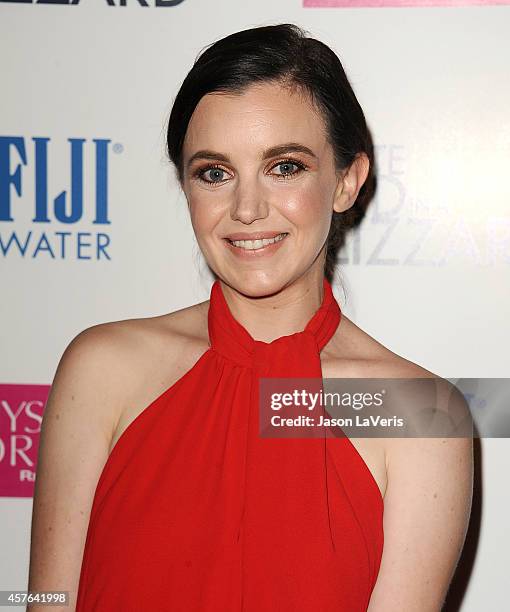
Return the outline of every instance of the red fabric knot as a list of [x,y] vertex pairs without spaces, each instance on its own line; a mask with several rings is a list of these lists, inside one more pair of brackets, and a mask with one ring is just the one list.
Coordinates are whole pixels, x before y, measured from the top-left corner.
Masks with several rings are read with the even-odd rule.
[[[292,363],[285,362],[285,356],[293,355],[293,365],[302,364],[300,369],[307,370],[310,364],[306,357],[317,356],[333,335],[341,321],[341,310],[335,298],[330,284],[326,277],[323,277],[323,296],[322,303],[302,331],[280,337],[268,343],[254,339],[245,327],[238,322],[231,313],[222,290],[220,281],[216,280],[211,289],[208,319],[210,343],[213,349],[227,358],[245,366],[251,366],[261,370],[276,369],[298,376],[307,376],[291,370]],[[284,376],[284,373],[275,375]]]

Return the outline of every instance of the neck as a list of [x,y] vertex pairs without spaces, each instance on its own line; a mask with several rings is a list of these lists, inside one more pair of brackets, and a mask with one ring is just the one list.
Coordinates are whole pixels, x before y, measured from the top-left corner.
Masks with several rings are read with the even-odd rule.
[[275,293],[259,297],[250,297],[225,284],[220,280],[222,290],[231,313],[236,320],[249,332],[253,339],[265,342],[271,342],[277,338],[302,331],[308,322],[321,305],[323,298],[323,282],[324,274],[321,268],[311,271],[286,285]]

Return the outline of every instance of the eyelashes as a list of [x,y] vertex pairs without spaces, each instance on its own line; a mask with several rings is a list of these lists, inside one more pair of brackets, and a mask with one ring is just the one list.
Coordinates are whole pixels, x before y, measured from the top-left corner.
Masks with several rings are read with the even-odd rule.
[[[297,168],[292,172],[285,172],[281,174],[273,174],[274,180],[291,180],[308,169],[306,165],[300,161],[290,158],[286,158],[278,161],[271,166],[270,171],[281,166],[294,166]],[[228,172],[218,164],[212,163],[198,169],[192,174],[193,178],[198,180],[205,184],[215,186],[223,184],[228,179],[216,180],[209,180],[205,177],[207,173],[215,170],[219,173],[228,174]]]

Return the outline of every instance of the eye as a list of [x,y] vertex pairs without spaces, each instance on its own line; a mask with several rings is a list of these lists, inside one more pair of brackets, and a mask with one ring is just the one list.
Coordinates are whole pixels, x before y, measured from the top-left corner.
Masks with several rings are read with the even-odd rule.
[[218,166],[211,165],[204,168],[198,170],[195,175],[198,179],[206,183],[211,184],[218,184],[224,182],[226,179],[227,172]]
[[286,159],[288,160],[282,160],[272,167],[272,169],[279,168],[280,172],[275,174],[278,178],[282,178],[286,179],[291,178],[307,168],[301,163],[294,160]]

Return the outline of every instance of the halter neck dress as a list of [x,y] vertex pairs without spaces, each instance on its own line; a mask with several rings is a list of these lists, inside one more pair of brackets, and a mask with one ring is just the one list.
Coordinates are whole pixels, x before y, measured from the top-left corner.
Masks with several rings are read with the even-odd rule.
[[322,384],[320,352],[332,336],[341,320],[341,311],[328,281],[324,276],[322,303],[303,331],[278,338],[269,343],[255,340],[231,314],[218,279],[211,287],[208,315],[209,346],[190,370],[152,402],[126,428],[114,446],[100,474],[92,504],[78,588],[77,612],[365,612],[378,574],[383,548],[383,499],[374,477],[348,437],[335,437],[282,439],[259,436],[258,394],[260,377],[319,377]]

